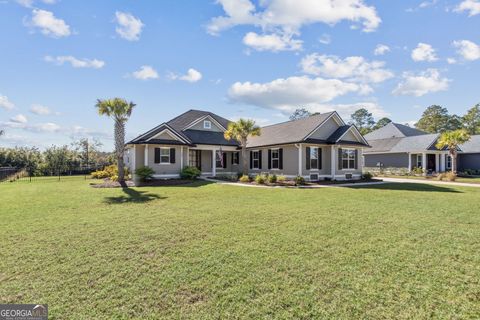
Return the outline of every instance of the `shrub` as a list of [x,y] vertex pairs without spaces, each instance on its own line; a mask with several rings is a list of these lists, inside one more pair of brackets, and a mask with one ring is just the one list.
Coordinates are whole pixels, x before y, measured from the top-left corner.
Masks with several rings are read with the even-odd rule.
[[423,168],[418,167],[414,167],[412,170],[412,173],[415,174],[423,174],[424,172]]
[[286,176],[284,175],[279,175],[277,178],[277,182],[278,182],[282,183],[286,181]]
[[277,176],[274,174],[270,175],[268,175],[268,182],[273,184],[277,182]]
[[362,178],[365,180],[371,180],[373,177],[372,173],[368,172],[367,172],[363,174]]
[[255,177],[255,182],[258,184],[264,184],[266,180],[266,176],[262,174],[260,174]]
[[296,185],[304,185],[305,183],[305,179],[301,176],[296,176],[294,180]]
[[457,175],[456,174],[452,172],[448,172],[446,175],[447,180],[451,182],[455,181],[457,177]]
[[446,178],[447,174],[445,173],[441,173],[439,174],[438,174],[436,178],[437,178],[438,181],[442,181]]
[[110,177],[111,182],[112,181],[116,181],[114,182],[118,181],[118,175],[114,175]]
[[[118,169],[116,164],[107,166],[102,170],[98,170],[96,171],[91,174],[92,178],[96,179],[100,179],[111,178],[115,176],[117,176],[117,180],[118,178]],[[125,168],[125,174],[126,178],[129,175],[128,168]]]
[[135,170],[135,174],[140,177],[141,180],[144,181],[150,180],[153,178],[153,174],[156,172],[153,169],[147,166],[143,166]]
[[248,175],[242,175],[239,179],[240,182],[246,183],[250,182],[250,179]]
[[201,171],[196,167],[188,166],[184,168],[183,168],[180,174],[181,178],[184,179],[194,180],[201,176]]

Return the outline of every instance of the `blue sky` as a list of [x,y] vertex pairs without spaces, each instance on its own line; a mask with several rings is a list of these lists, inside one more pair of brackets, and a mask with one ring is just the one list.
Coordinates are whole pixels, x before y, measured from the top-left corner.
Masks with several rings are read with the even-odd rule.
[[413,123],[428,105],[439,104],[460,115],[480,100],[478,82],[480,71],[480,0],[395,1],[351,0],[338,1],[326,0],[293,0],[139,1],[0,0],[1,41],[0,78],[0,126],[6,133],[0,140],[1,146],[67,144],[80,137],[96,137],[102,141],[106,150],[112,148],[112,121],[97,115],[94,106],[96,99],[119,96],[135,102],[137,106],[127,126],[129,139],[191,108],[211,111],[231,119],[244,117],[256,119],[260,125],[284,121],[297,106],[320,112],[336,110],[347,119],[354,110],[364,106],[377,117],[387,116],[399,123]]

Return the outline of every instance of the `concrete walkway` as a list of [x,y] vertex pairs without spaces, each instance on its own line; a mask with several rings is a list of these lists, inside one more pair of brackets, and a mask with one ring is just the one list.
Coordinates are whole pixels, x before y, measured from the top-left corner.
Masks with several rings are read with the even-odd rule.
[[431,184],[449,186],[458,186],[473,187],[480,188],[480,184],[469,183],[453,182],[449,182],[433,180],[428,180],[399,178],[383,177],[385,178],[380,177],[384,182],[405,183]]

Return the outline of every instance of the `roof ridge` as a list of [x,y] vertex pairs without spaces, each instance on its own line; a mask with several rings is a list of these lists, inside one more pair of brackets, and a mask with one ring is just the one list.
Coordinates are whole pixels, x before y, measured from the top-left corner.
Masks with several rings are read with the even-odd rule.
[[274,126],[288,123],[298,121],[305,120],[312,117],[322,116],[327,114],[331,114],[335,112],[336,111],[329,111],[331,112],[321,113],[317,114],[302,118],[298,119],[288,120],[281,122],[264,126],[260,128],[265,128]]

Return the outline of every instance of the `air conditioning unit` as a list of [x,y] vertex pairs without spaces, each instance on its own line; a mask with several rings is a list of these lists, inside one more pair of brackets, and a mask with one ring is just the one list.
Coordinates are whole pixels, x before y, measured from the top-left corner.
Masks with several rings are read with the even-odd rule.
[[318,181],[319,179],[319,175],[317,174],[310,174],[310,181]]
[[351,180],[353,177],[354,176],[350,173],[346,173],[348,174],[345,174],[345,179],[347,180]]

